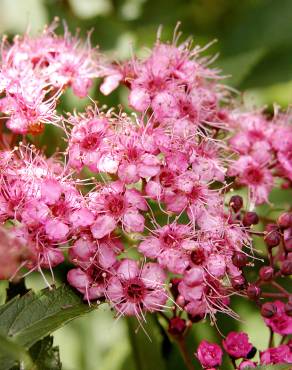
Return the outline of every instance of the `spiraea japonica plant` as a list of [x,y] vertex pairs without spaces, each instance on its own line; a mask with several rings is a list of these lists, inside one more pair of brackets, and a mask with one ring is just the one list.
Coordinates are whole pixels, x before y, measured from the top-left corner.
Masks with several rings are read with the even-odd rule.
[[[213,67],[213,59],[206,56],[206,47],[195,46],[192,41],[180,42],[177,31],[172,42],[164,43],[158,39],[145,58],[134,57],[124,62],[111,61],[90,45],[90,39],[84,42],[64,28],[64,36],[56,36],[55,29],[59,25],[55,22],[36,38],[26,34],[9,42],[4,36],[1,49],[0,100],[1,122],[0,133],[0,279],[10,281],[7,303],[0,306],[0,369],[21,368],[46,368],[40,356],[35,356],[43,344],[48,347],[44,354],[52,369],[60,368],[60,363],[50,335],[55,329],[72,319],[105,303],[113,309],[113,319],[132,316],[136,317],[136,326],[145,336],[145,341],[152,340],[147,330],[147,319],[153,317],[167,340],[181,351],[181,368],[225,369],[221,359],[229,357],[235,369],[254,368],[261,365],[292,363],[292,297],[288,290],[292,266],[292,218],[291,205],[280,209],[268,199],[272,189],[290,189],[292,182],[292,114],[277,107],[272,113],[261,110],[248,111],[242,105],[238,94],[226,85],[220,70]],[[245,332],[225,332],[221,322],[227,315],[232,320],[249,320],[232,309],[234,300],[251,300],[258,309],[258,320],[263,320],[270,331],[270,337],[263,341],[262,348],[256,349]],[[94,79],[99,79],[101,94],[108,95],[121,85],[128,90],[128,106],[107,109],[90,97],[92,103],[82,112],[64,112],[59,109],[63,94],[70,88],[79,99],[88,96]],[[208,322],[218,334],[218,343],[211,343],[203,338],[190,352],[185,343],[191,332],[202,319]],[[39,294],[30,293],[12,298],[15,287],[23,285],[23,278],[37,270],[48,287]],[[65,143],[66,149],[50,148],[54,153],[48,156],[40,138],[50,125],[55,126]],[[54,284],[56,271],[66,271],[66,284],[56,288]],[[46,271],[52,276],[48,282]]]

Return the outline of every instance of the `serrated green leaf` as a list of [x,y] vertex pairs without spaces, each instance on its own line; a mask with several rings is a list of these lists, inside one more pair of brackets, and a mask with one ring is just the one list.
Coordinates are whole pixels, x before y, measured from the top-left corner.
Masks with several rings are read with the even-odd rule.
[[30,348],[29,352],[32,359],[35,367],[39,370],[61,370],[62,366],[60,359],[59,352],[59,348],[53,346],[53,336],[48,336],[43,339],[37,342]]
[[82,299],[71,289],[65,285],[51,290],[45,289],[38,294],[30,292],[21,297],[17,297],[0,307],[0,334],[7,337],[14,342],[25,347],[27,349],[39,340],[43,338],[73,319],[86,313],[94,309],[94,307],[83,303]]

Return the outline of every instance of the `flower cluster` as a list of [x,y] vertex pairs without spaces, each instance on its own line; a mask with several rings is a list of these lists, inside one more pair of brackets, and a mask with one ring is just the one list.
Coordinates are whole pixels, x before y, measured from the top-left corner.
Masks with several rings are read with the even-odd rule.
[[[106,300],[118,315],[135,315],[141,324],[147,312],[161,312],[173,304],[168,320],[170,335],[183,336],[192,324],[209,316],[215,324],[218,311],[237,318],[231,307],[231,297],[236,294],[250,298],[260,306],[266,323],[274,332],[282,335],[291,334],[291,301],[289,293],[276,282],[277,277],[291,275],[291,251],[292,217],[290,212],[283,213],[277,223],[268,224],[264,232],[252,230],[260,220],[253,206],[267,201],[277,176],[287,188],[292,182],[291,157],[292,145],[291,114],[278,113],[270,120],[263,113],[234,110],[230,90],[220,83],[221,78],[218,70],[209,68],[211,59],[200,57],[203,48],[191,48],[191,43],[163,43],[158,40],[147,58],[142,60],[136,58],[119,65],[106,63],[89,44],[83,45],[65,29],[65,37],[55,36],[55,22],[38,37],[16,37],[11,45],[3,40],[0,80],[1,93],[0,108],[7,126],[17,140],[16,134],[23,134],[23,139],[10,147],[5,134],[0,136],[0,211],[1,233],[0,255],[9,247],[9,271],[0,266],[0,277],[7,278],[37,270],[49,269],[53,277],[54,268],[66,259],[72,266],[67,275],[68,282],[90,303]],[[86,97],[94,77],[104,77],[100,90],[106,95],[123,83],[129,90],[129,106],[135,110],[134,115],[91,107],[82,112],[59,116],[56,112],[59,97],[68,86],[79,97]],[[25,134],[41,134],[45,124],[57,124],[63,128],[68,144],[66,151],[46,158],[42,149],[28,143]],[[250,359],[254,350],[245,333],[230,332],[223,342],[223,347],[233,360],[243,359],[239,369],[253,365]],[[245,268],[251,265],[253,255],[252,238],[254,233],[263,237],[267,246],[268,265],[261,268],[258,280],[249,284]],[[197,357],[204,368],[215,368],[221,364],[223,352],[220,346],[203,341],[198,348]],[[288,343],[261,353],[261,363],[276,363],[280,352],[290,360]],[[262,289],[267,282],[279,290],[282,298],[290,302],[262,302],[270,295]],[[246,186],[250,192],[248,202],[238,195],[228,196],[229,191]]]
[[24,134],[30,133],[34,135],[42,132],[45,124],[57,124],[61,119],[56,112],[56,107],[60,96],[66,87],[72,87],[74,94],[81,98],[86,96],[92,84],[92,79],[102,75],[101,69],[98,62],[99,58],[96,51],[90,47],[89,39],[87,44],[81,45],[77,37],[72,36],[65,25],[65,37],[58,37],[54,32],[58,24],[57,19],[50,27],[46,27],[41,36],[33,38],[26,34],[22,37],[16,36],[11,46],[4,37],[2,43],[1,56],[0,92],[3,96],[0,102],[1,111],[7,118],[6,126],[15,133]]
[[[257,362],[251,360],[255,355],[257,351],[249,341],[248,335],[243,332],[230,332],[224,340],[222,341],[223,347],[226,353],[231,359],[236,369],[241,370],[247,368],[257,368]],[[215,369],[222,364],[223,352],[220,346],[215,343],[210,343],[204,339],[198,347],[195,355],[204,369]],[[280,345],[260,352],[260,365],[266,365],[283,363],[292,364],[292,345],[291,340],[286,344],[280,344]]]

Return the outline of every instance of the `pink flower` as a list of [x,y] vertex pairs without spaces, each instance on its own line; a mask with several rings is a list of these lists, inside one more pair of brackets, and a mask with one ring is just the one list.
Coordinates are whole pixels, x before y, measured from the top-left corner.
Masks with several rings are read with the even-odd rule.
[[284,363],[291,364],[292,362],[292,354],[291,350],[288,345],[284,344],[274,348],[270,348],[264,351],[260,352],[260,360],[261,364],[265,365],[272,364],[279,364]]
[[256,156],[241,156],[238,160],[233,163],[229,170],[229,176],[238,176],[238,182],[249,187],[250,193],[251,201],[256,204],[260,204],[268,201],[269,194],[273,187],[274,181],[271,173],[268,168],[268,163],[258,161],[258,157],[257,159]]
[[243,360],[239,365],[239,366],[238,370],[242,370],[247,368],[251,369],[249,368],[256,368],[257,366],[258,365],[254,362],[249,360]]
[[167,300],[167,295],[163,287],[166,277],[163,271],[159,265],[154,263],[146,263],[142,269],[140,269],[136,261],[128,259],[121,260],[120,267],[117,268],[116,275],[109,280],[106,291],[106,294],[112,306],[122,315],[135,315],[138,319],[143,318],[143,311],[150,311],[150,312],[162,310]]
[[214,343],[209,343],[208,341],[204,340],[203,340],[198,347],[196,354],[197,357],[203,367],[206,368],[216,367],[221,365],[222,361],[223,352],[219,345]]
[[226,352],[232,357],[236,359],[241,358],[246,358],[253,347],[251,343],[249,343],[247,334],[243,332],[230,332],[227,336],[223,341],[223,346]]
[[264,318],[265,323],[276,333],[283,335],[287,335],[292,334],[292,317],[287,315],[285,311],[285,304],[281,301],[278,300],[273,302],[277,310],[275,314],[270,318]]

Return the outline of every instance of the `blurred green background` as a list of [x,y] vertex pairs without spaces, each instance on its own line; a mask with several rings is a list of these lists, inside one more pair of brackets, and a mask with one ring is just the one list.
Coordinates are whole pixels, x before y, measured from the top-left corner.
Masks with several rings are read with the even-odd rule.
[[[242,96],[247,107],[253,107],[276,103],[286,107],[292,99],[292,0],[286,0],[100,0],[0,0],[0,33],[5,33],[10,36],[25,31],[29,25],[32,34],[36,33],[56,16],[66,21],[71,31],[79,28],[82,35],[86,36],[87,30],[94,28],[91,39],[94,46],[98,44],[102,50],[114,59],[123,59],[129,57],[133,49],[140,54],[145,53],[144,46],[151,46],[154,42],[159,25],[163,25],[163,40],[172,39],[174,27],[179,20],[184,37],[193,36],[196,43],[203,45],[215,39],[219,40],[209,49],[212,54],[220,53],[214,65],[221,67],[225,75],[233,75],[226,79],[226,83],[244,92]],[[141,331],[135,336],[132,331],[137,326],[135,322],[123,320],[113,320],[111,312],[103,304],[99,310],[75,321],[55,333],[55,344],[59,344],[64,370],[164,370],[166,364],[161,362],[161,345],[168,360],[167,370],[184,369],[178,354],[170,352],[168,340],[161,335],[157,326],[153,327],[149,324],[147,329],[152,339],[152,344]],[[229,318],[222,318],[224,333],[232,329],[245,329],[249,334],[252,342],[260,349],[265,348],[268,338],[268,331],[252,305],[240,300],[235,302],[234,309],[249,321],[235,321]],[[199,339],[218,340],[219,336],[214,328],[208,322],[195,325],[189,337],[189,347],[194,352]],[[91,92],[93,98],[110,106],[126,101],[124,92],[121,88],[110,97],[101,97],[96,85]],[[62,110],[81,109],[88,103],[87,98],[79,101],[69,91],[62,102]],[[274,192],[272,201],[279,203],[279,198],[283,209],[288,206],[291,193]],[[39,289],[45,286],[36,275],[27,279],[27,286]],[[230,365],[224,365],[225,370]],[[55,140],[51,137],[52,145]],[[263,207],[262,212],[268,211]]]

